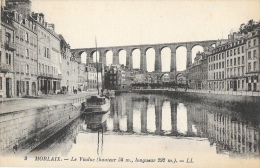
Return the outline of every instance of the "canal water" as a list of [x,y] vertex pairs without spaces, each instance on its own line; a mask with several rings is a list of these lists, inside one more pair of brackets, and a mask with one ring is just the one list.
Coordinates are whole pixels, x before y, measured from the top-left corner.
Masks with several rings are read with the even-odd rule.
[[82,163],[106,165],[110,167],[114,165],[120,166],[121,163],[138,166],[155,166],[155,163],[163,167],[182,166],[210,167],[229,166],[235,165],[239,163],[241,165],[250,163],[259,165],[260,153],[260,129],[259,113],[255,112],[247,112],[236,109],[232,112],[224,107],[220,108],[201,103],[185,102],[173,97],[151,94],[123,93],[111,99],[111,107],[108,113],[100,115],[82,115],[72,123],[32,151],[29,155],[32,157],[37,156],[57,156],[61,157],[65,160],[70,160],[77,159],[77,163]]

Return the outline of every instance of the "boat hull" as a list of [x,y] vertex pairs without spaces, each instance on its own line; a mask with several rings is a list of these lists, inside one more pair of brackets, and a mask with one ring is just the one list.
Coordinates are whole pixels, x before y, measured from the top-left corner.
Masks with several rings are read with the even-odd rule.
[[88,106],[84,109],[83,113],[85,114],[98,113],[102,113],[100,114],[108,112],[110,109],[110,102],[108,99],[105,104],[101,105],[86,105]]

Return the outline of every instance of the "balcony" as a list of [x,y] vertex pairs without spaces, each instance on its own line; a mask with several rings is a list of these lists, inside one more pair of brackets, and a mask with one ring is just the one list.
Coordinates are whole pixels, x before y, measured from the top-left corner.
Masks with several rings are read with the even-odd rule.
[[62,74],[58,74],[58,79],[62,79]]
[[5,64],[4,63],[0,63],[0,72],[2,73],[6,73],[11,71],[12,70],[11,65]]
[[8,50],[12,51],[16,50],[15,44],[11,42],[5,42],[5,49]]

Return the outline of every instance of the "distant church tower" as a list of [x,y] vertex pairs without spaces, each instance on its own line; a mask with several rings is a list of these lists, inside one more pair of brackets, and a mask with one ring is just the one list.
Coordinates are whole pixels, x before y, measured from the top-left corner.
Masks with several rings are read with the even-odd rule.
[[31,12],[31,1],[29,0],[6,0],[6,7],[10,10],[15,10],[19,13],[22,14],[23,18],[27,17]]

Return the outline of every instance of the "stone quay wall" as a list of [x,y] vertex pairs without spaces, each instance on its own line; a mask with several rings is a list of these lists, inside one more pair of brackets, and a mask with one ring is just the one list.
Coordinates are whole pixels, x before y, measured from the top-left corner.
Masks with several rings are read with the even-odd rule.
[[71,99],[70,102],[56,105],[54,105],[32,109],[10,112],[4,113],[0,113],[0,154],[4,154],[12,151],[14,145],[17,144],[18,148],[21,153],[26,153],[33,149],[44,141],[49,137],[61,129],[72,121],[76,118],[81,114],[82,106],[83,108],[86,97]]

